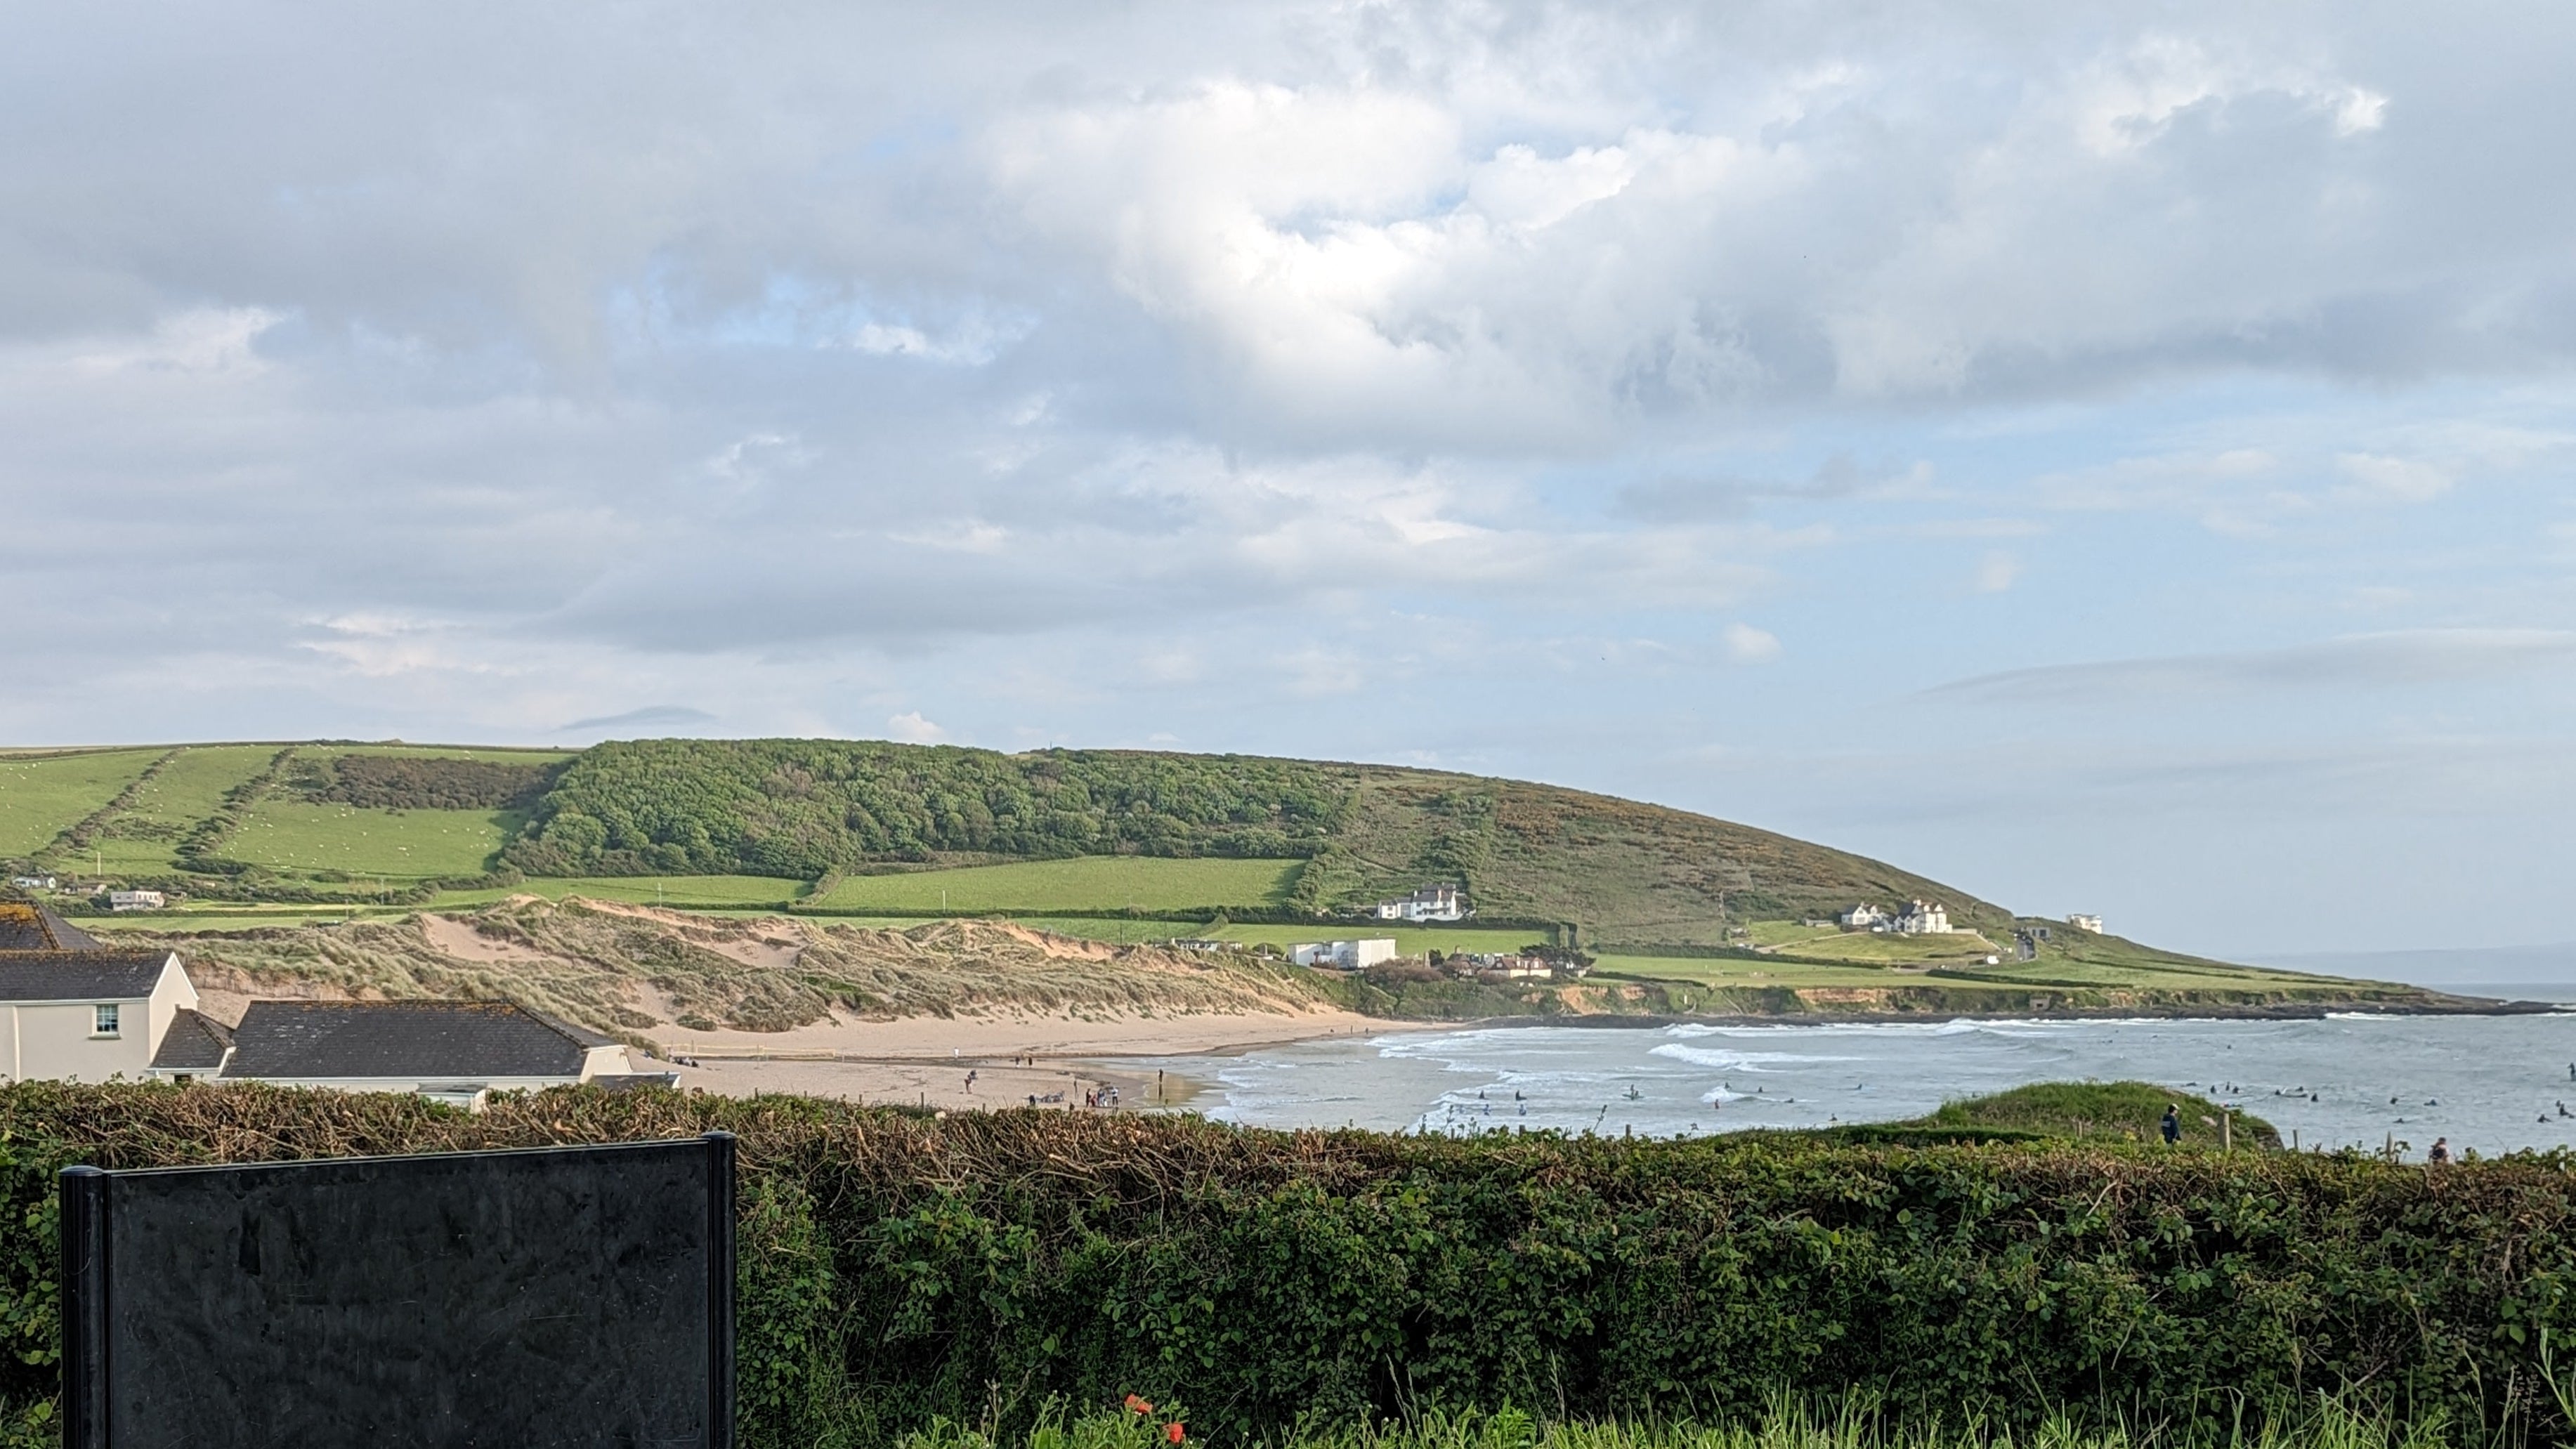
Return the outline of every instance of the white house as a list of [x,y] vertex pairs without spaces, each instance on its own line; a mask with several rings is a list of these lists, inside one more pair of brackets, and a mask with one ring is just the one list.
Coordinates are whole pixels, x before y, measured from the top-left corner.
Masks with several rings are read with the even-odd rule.
[[1364,938],[1317,943],[1300,943],[1289,948],[1293,964],[1308,966],[1324,966],[1355,970],[1395,959],[1398,953],[1394,938]]
[[1891,926],[1898,934],[1948,934],[1953,931],[1944,905],[1915,899],[1892,919]]
[[487,1091],[534,1089],[595,1081],[616,1085],[635,1075],[625,1045],[603,1035],[508,1002],[433,1000],[347,1002],[262,1000],[249,1003],[239,1024],[226,1032],[202,1032],[203,1041],[173,1033],[171,1059],[154,1065],[166,1073],[180,1071],[180,1058],[202,1060],[210,1040],[221,1044],[220,1081],[253,1080],[282,1085],[417,1093],[463,1105],[478,1105]]
[[11,885],[23,890],[31,890],[40,889],[50,891],[56,888],[56,878],[52,876],[16,876],[11,879]]
[[2103,933],[2103,918],[2097,914],[2077,914],[2068,914],[2066,918],[2067,923],[2077,928],[2097,935]]
[[1443,883],[1420,888],[1405,896],[1377,903],[1375,910],[1379,919],[1417,921],[1457,921],[1463,919],[1466,913],[1460,888],[1453,884]]
[[1840,914],[1836,919],[1841,926],[1853,929],[1883,929],[1885,924],[1890,918],[1888,913],[1870,904],[1862,903]]
[[41,906],[0,901],[0,1012],[5,1012],[5,1039],[0,1039],[0,1076],[11,1082],[45,1079],[96,1083],[118,1076],[137,1079],[147,1076],[153,1056],[178,1015],[197,1006],[198,996],[176,954],[165,950],[127,950],[108,947]]
[[166,903],[164,893],[147,890],[114,890],[109,892],[110,909],[115,912],[130,912],[162,909]]

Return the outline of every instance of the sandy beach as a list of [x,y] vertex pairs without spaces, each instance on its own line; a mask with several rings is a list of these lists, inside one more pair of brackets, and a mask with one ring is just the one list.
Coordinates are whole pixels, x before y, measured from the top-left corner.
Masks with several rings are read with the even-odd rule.
[[784,1032],[694,1031],[665,1025],[648,1032],[686,1086],[733,1095],[779,1092],[956,1110],[1028,1106],[1031,1098],[1065,1110],[1080,1110],[1089,1094],[1115,1088],[1119,1110],[1186,1108],[1200,1085],[1185,1073],[1122,1065],[1122,1059],[1216,1055],[1259,1044],[1406,1029],[1404,1024],[1346,1012],[1313,1012],[1075,1017],[1000,1013],[985,1016],[913,1017],[883,1021],[836,1019]]

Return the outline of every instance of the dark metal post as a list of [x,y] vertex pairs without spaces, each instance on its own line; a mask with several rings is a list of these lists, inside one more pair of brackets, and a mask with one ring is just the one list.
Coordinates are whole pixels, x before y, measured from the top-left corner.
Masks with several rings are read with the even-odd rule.
[[59,1180],[60,1295],[62,1398],[65,1449],[106,1449],[108,1441],[107,1387],[108,1369],[108,1174],[92,1166],[73,1166],[62,1171]]
[[713,1132],[704,1136],[709,1150],[708,1246],[709,1334],[709,1449],[734,1449],[736,1321],[735,1312],[736,1238],[735,1178],[737,1140],[733,1133]]

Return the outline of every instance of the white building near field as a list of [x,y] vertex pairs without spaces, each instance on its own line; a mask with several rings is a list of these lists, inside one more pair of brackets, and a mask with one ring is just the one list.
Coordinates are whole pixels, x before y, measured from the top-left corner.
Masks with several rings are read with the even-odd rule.
[[1888,913],[1871,904],[1864,903],[1856,905],[1836,918],[1839,924],[1849,929],[1868,930],[1884,930],[1890,918]]
[[1363,939],[1297,944],[1290,948],[1291,961],[1297,965],[1357,970],[1396,959],[1398,946],[1393,938],[1361,938]]
[[1421,888],[1405,896],[1377,903],[1375,910],[1379,919],[1415,921],[1459,921],[1466,915],[1462,893],[1457,885],[1442,883]]
[[130,912],[162,909],[167,902],[163,893],[149,890],[113,890],[108,893],[110,909],[115,912]]
[[2097,935],[2104,933],[2103,918],[2097,914],[2071,913],[2065,918],[2068,924],[2080,929]]
[[1908,935],[1925,934],[1949,934],[1953,930],[1944,905],[1915,899],[1889,923],[1895,933]]

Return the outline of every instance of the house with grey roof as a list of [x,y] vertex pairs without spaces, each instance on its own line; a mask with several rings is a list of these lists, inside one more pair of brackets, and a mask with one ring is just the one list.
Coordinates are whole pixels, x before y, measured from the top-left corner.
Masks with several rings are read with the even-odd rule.
[[[250,1002],[224,1042],[216,1078],[346,1090],[411,1092],[474,1106],[491,1090],[526,1090],[596,1081],[612,1085],[634,1074],[624,1046],[613,1038],[506,1001],[413,1000],[362,1001],[261,1000]],[[178,1048],[200,1060],[208,1047],[193,1040]]]
[[151,1077],[183,1082],[218,1076],[232,1047],[233,1032],[221,1021],[192,1009],[180,1009],[157,1046],[147,1071]]
[[134,950],[108,946],[39,904],[0,901],[0,1029],[0,1076],[11,1082],[42,1079],[91,1082],[151,1076],[154,1058],[180,1012],[193,1012],[199,998],[176,953],[165,950]]
[[493,1092],[590,1082],[618,1088],[675,1082],[670,1073],[635,1073],[624,1045],[610,1037],[506,1001],[251,1001],[233,1026],[201,1010],[198,994],[175,952],[121,948],[85,933],[42,905],[0,900],[0,1079],[102,1082],[112,1078],[267,1082],[280,1085],[417,1093],[471,1108]]

